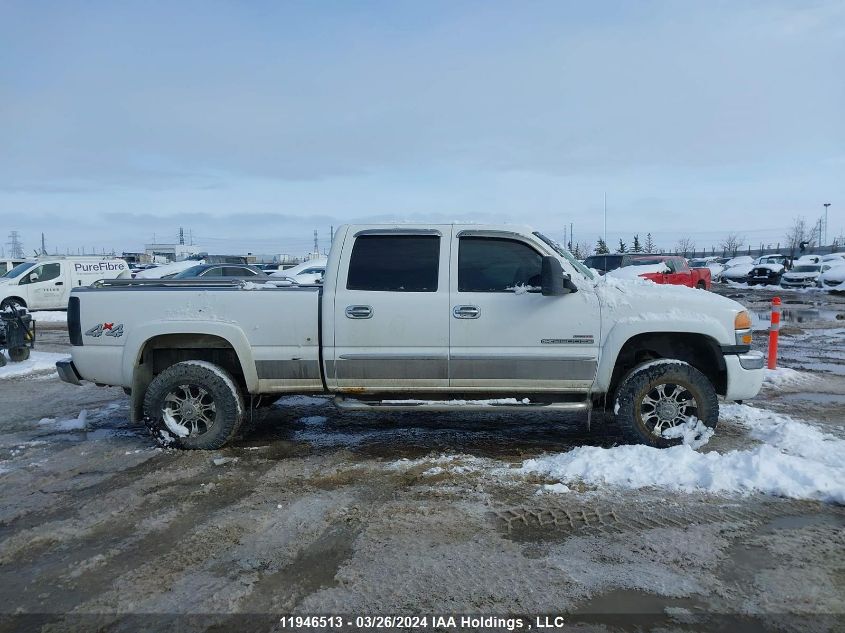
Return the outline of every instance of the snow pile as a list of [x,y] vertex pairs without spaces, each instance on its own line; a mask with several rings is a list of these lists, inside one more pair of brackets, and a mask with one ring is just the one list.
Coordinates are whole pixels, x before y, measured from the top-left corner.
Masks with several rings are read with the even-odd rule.
[[62,354],[31,351],[30,359],[22,362],[13,363],[7,359],[7,365],[0,368],[0,379],[23,377],[32,374],[47,372],[56,372],[55,363],[60,360],[70,359],[70,355]]
[[749,450],[700,453],[685,444],[663,449],[637,445],[609,448],[581,447],[568,452],[525,461],[519,471],[525,474],[538,474],[565,482],[581,481],[596,485],[609,485],[632,489],[658,487],[687,492],[702,491],[706,492],[747,494],[759,492],[785,497],[822,500],[845,504],[845,442],[789,417],[746,405],[722,405],[722,417],[749,429],[751,437],[764,443]]
[[714,430],[706,425],[700,420],[693,416],[688,418],[684,423],[666,429],[662,432],[662,436],[667,439],[681,439],[683,445],[687,445],[694,450],[696,450],[707,444],[714,434]]
[[77,417],[73,419],[57,420],[54,418],[42,418],[37,424],[44,426],[48,426],[55,430],[62,431],[85,430],[87,425],[87,410],[83,409]]
[[665,263],[661,262],[657,264],[633,266],[627,266],[608,272],[604,277],[611,277],[621,279],[637,279],[646,274],[659,274],[668,273],[671,271]]
[[165,410],[163,416],[163,420],[169,431],[178,437],[184,437],[188,436],[190,432],[188,428],[178,422],[172,415],[169,410]]
[[63,311],[37,311],[30,313],[34,320],[39,323],[67,323],[67,312]]
[[818,378],[807,372],[803,372],[784,367],[779,367],[775,369],[765,369],[764,380],[764,385],[775,387],[782,387],[790,385],[796,385],[801,386],[816,381]]

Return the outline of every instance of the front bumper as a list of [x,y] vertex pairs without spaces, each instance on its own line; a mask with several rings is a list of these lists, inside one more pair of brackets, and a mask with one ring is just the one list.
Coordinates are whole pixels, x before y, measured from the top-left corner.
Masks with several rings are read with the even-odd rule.
[[764,368],[765,358],[761,352],[754,351],[744,353],[724,355],[727,372],[727,385],[725,397],[728,400],[745,400],[755,397],[761,389],[765,372]]
[[71,359],[58,361],[56,364],[57,371],[61,380],[70,384],[77,385],[77,386],[81,385],[81,377]]

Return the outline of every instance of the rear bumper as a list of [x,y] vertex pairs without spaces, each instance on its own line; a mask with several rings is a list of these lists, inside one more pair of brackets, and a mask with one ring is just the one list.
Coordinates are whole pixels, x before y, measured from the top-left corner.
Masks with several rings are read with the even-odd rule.
[[727,387],[725,396],[726,400],[743,400],[755,397],[761,389],[765,373],[764,366],[765,358],[761,352],[752,351],[747,353],[727,355],[724,357],[727,371]]
[[79,386],[82,380],[72,360],[61,360],[56,363],[57,371],[61,380],[67,383]]

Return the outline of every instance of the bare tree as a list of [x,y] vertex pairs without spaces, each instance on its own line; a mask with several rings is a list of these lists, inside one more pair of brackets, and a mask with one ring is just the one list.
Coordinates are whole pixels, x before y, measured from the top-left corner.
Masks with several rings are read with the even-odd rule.
[[676,247],[677,251],[685,255],[688,253],[694,253],[695,249],[695,242],[689,237],[684,237],[679,239]]
[[804,217],[796,217],[793,221],[792,225],[785,237],[786,245],[790,251],[790,256],[794,256],[796,250],[800,249],[802,243],[807,242],[811,246],[815,244],[816,231],[809,227]]
[[577,259],[584,259],[590,256],[592,251],[591,245],[587,241],[583,241],[575,244],[575,249],[574,253]]
[[656,245],[653,240],[650,232],[648,232],[646,238],[644,245],[645,252],[650,253],[655,253],[657,249]]
[[735,233],[731,233],[720,243],[720,247],[726,254],[729,253],[732,257],[736,257],[738,251],[745,244],[745,238]]

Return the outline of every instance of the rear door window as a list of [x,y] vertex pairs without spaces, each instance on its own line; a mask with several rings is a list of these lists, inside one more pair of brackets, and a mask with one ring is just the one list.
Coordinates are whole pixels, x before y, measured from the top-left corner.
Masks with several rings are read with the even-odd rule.
[[438,282],[440,251],[440,237],[435,235],[361,235],[356,238],[350,259],[346,286],[348,290],[406,292],[437,292]]

